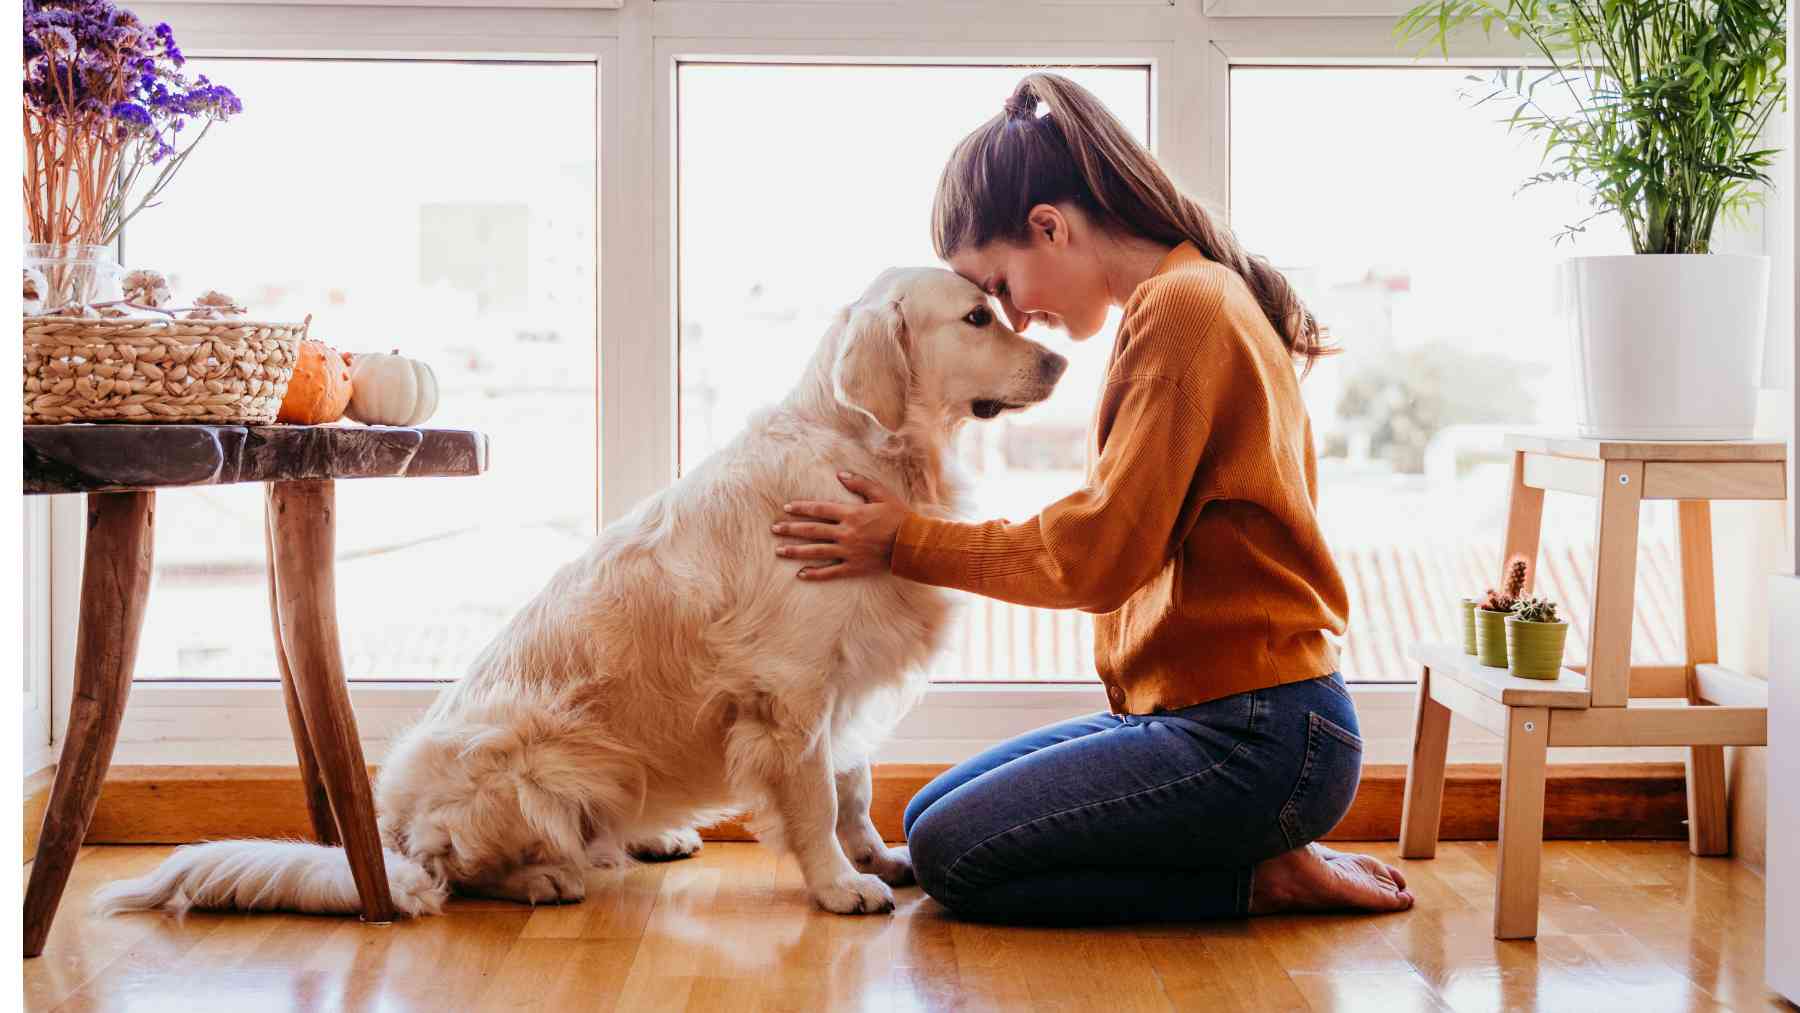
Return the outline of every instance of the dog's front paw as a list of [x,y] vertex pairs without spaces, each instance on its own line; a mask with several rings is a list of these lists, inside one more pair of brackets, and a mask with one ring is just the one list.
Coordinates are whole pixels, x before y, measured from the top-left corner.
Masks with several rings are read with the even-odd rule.
[[889,886],[908,886],[914,884],[915,878],[909,851],[906,847],[890,848],[878,845],[864,852],[852,856],[853,863],[859,871],[874,874]]
[[701,850],[702,842],[697,830],[689,828],[666,831],[632,843],[627,847],[631,855],[641,861],[652,862],[674,861],[691,857]]
[[532,905],[547,904],[576,903],[585,899],[586,883],[579,870],[559,865],[539,864],[522,867],[511,872],[491,891],[493,895]]
[[860,873],[841,878],[822,889],[814,891],[814,899],[823,909],[840,914],[885,913],[894,910],[894,898],[888,886],[874,876]]

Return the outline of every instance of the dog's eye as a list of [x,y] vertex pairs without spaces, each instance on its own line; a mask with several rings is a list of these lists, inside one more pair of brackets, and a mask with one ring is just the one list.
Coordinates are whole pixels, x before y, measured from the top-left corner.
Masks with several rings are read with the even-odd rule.
[[977,307],[962,319],[969,324],[976,327],[986,327],[992,322],[993,318],[991,311],[985,307]]

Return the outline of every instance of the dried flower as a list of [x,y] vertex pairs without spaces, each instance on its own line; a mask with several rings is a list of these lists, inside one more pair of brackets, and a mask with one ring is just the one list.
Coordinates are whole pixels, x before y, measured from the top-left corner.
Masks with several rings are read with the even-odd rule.
[[167,280],[161,272],[145,269],[138,269],[127,274],[123,282],[124,297],[129,302],[136,305],[153,308],[162,307],[170,301],[171,293]]
[[28,266],[23,268],[23,287],[22,306],[24,315],[36,315],[42,313],[44,300],[49,288],[46,277],[38,268]]
[[54,57],[65,57],[77,51],[77,41],[74,33],[63,27],[51,25],[40,28],[32,35],[33,39],[38,45],[42,53]]
[[[108,244],[134,215],[153,204],[212,124],[243,111],[235,93],[201,76],[191,82],[180,69],[186,62],[167,23],[148,27],[132,12],[107,0],[25,0],[23,7],[23,82],[25,125],[25,188],[28,231],[32,242]],[[196,119],[203,123],[198,135],[182,145],[177,136]],[[153,173],[146,168],[173,161],[174,165]],[[82,185],[83,180],[104,180],[103,185]]]
[[245,314],[246,308],[231,297],[215,290],[209,290],[196,299],[194,307],[184,315],[189,319],[221,319],[241,317]]

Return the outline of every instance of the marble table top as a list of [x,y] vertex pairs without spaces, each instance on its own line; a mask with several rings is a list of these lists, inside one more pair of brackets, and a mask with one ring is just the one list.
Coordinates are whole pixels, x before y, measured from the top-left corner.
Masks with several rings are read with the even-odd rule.
[[488,437],[472,430],[342,425],[308,426],[299,425],[65,424],[24,426],[24,491],[28,494],[111,492],[173,487],[293,480],[479,475],[487,468]]

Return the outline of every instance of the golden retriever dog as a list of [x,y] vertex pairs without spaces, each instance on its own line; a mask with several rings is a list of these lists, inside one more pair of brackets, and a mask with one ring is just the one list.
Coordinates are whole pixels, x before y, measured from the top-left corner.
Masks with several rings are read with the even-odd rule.
[[[601,533],[584,555],[563,567],[386,755],[376,788],[376,805],[393,900],[407,915],[437,913],[451,890],[533,903],[581,900],[586,869],[636,858],[683,858],[701,847],[697,829],[730,813],[753,809],[760,838],[795,854],[809,893],[822,908],[839,913],[891,911],[894,886],[912,881],[908,854],[883,843],[870,819],[869,753],[922,689],[921,666],[939,645],[952,606],[945,591],[887,576],[824,586],[795,579],[795,565],[776,557],[770,525],[792,499],[848,499],[836,473],[848,468],[883,481],[922,513],[950,515],[959,495],[950,448],[961,424],[1029,406],[1048,397],[1068,362],[999,322],[980,288],[944,269],[890,269],[833,322],[800,382],[780,405],[763,410],[731,444]],[[189,907],[348,913],[361,909],[346,859],[340,849],[299,842],[227,841],[184,847],[148,876],[110,885],[96,901],[101,911]]]

